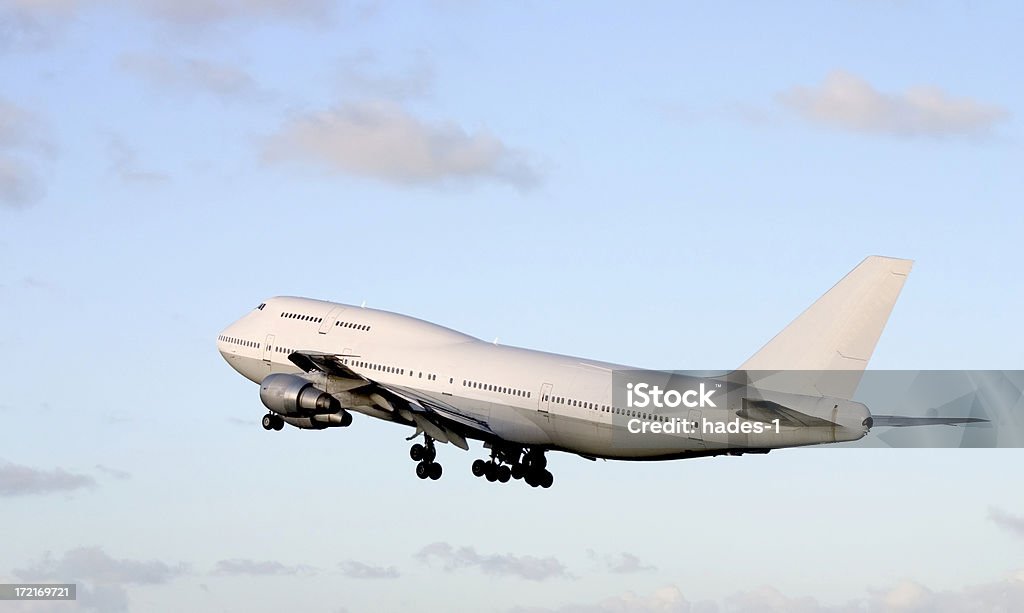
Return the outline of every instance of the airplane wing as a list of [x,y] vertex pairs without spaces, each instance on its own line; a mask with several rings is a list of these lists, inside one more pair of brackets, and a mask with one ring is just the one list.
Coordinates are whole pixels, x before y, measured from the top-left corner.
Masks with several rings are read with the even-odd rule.
[[453,444],[468,451],[467,436],[478,438],[498,438],[485,421],[464,413],[450,404],[436,398],[402,386],[386,385],[356,373],[343,362],[342,358],[350,356],[309,351],[301,351],[290,354],[287,359],[306,372],[318,371],[353,383],[352,389],[371,387],[367,395],[381,404],[389,404],[390,408],[408,411],[408,415],[403,415],[415,424],[418,429],[437,441]]

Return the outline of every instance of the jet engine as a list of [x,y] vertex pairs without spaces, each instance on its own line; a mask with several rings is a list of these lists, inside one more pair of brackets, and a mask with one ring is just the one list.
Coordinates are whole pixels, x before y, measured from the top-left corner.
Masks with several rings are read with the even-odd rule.
[[307,417],[283,417],[282,419],[286,422],[301,429],[309,429],[318,430],[331,427],[345,427],[351,424],[353,419],[351,414],[345,410],[341,410],[336,413],[324,414],[318,414]]
[[278,373],[269,375],[261,382],[260,393],[261,402],[271,411],[284,416],[332,415],[342,413],[342,408],[339,402],[331,395],[317,388],[309,381],[296,375]]

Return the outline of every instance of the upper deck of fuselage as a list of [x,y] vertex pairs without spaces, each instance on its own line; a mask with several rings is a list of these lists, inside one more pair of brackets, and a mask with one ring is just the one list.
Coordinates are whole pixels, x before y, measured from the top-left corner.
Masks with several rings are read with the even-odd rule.
[[541,368],[579,366],[608,371],[630,368],[622,365],[506,345],[499,345],[447,327],[407,315],[365,307],[295,296],[276,296],[267,299],[231,326],[235,331],[244,330],[254,338],[273,330],[284,331],[290,329],[299,332],[305,329],[312,333],[325,325],[353,331],[360,336],[365,333],[365,340],[375,346],[419,350],[459,348],[459,353],[467,358],[476,355],[490,359],[500,356],[511,365],[526,360]]

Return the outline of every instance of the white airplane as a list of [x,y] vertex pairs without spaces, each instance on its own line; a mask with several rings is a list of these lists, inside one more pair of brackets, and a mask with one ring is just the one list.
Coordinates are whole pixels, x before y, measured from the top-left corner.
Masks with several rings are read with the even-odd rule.
[[218,350],[231,367],[260,386],[260,398],[268,410],[261,423],[266,430],[281,430],[284,424],[315,430],[351,425],[354,412],[417,429],[407,440],[424,437],[409,450],[419,478],[439,479],[443,471],[436,459],[435,443],[449,443],[468,451],[470,439],[482,440],[491,457],[472,462],[472,474],[494,481],[525,480],[531,487],[550,487],[554,481],[544,453],[563,450],[589,459],[656,460],[766,452],[778,448],[858,440],[874,426],[970,423],[968,418],[910,418],[871,415],[866,406],[851,399],[911,267],[911,260],[870,256],[735,371],[722,375],[676,375],[486,342],[442,326],[395,313],[299,297],[271,297],[218,335]]

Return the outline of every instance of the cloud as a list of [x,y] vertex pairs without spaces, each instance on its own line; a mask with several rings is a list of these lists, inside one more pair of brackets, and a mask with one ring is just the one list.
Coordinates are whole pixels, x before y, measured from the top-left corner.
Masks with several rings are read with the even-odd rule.
[[87,475],[73,473],[59,468],[49,471],[36,469],[12,463],[0,463],[0,497],[10,497],[48,494],[62,492],[72,492],[80,489],[93,487],[97,484],[94,479]]
[[122,69],[163,90],[184,93],[207,93],[224,99],[237,98],[253,98],[266,95],[250,74],[239,68],[228,64],[201,59],[173,57],[151,54],[126,54],[121,56],[119,63]]
[[310,163],[332,172],[368,177],[399,185],[423,185],[453,181],[490,180],[509,184],[521,189],[533,188],[539,181],[538,173],[516,152],[486,131],[471,133],[451,122],[431,123],[422,121],[395,104],[387,102],[347,103],[325,111],[310,113],[293,118],[265,142],[263,158],[270,162],[293,161]]
[[387,567],[381,567],[369,565],[361,562],[349,560],[338,564],[342,572],[347,577],[358,579],[389,579],[398,578],[400,575],[397,569],[393,566]]
[[265,561],[246,559],[230,559],[217,561],[214,573],[224,575],[284,576],[293,575],[306,575],[315,573],[317,569],[304,565],[286,565],[276,561]]
[[341,58],[338,63],[338,73],[342,89],[349,98],[354,94],[368,98],[380,98],[397,101],[423,97],[429,94],[433,88],[434,80],[434,69],[421,57],[413,64],[390,74],[384,71],[377,56],[369,51]]
[[1010,514],[1003,511],[997,508],[989,507],[989,519],[1002,528],[1014,534],[1019,537],[1024,537],[1024,517]]
[[95,468],[102,473],[119,480],[127,480],[131,478],[131,474],[129,472],[114,468],[107,467],[101,464],[97,464]]
[[639,595],[629,590],[624,594],[607,598],[592,604],[570,604],[555,608],[533,607],[515,607],[509,610],[515,613],[696,613],[700,611],[717,611],[717,609],[706,609],[694,608],[676,586],[667,586],[658,589],[648,596]]
[[44,190],[33,163],[52,154],[52,148],[44,135],[46,131],[45,126],[36,114],[7,100],[0,98],[0,204],[12,207],[20,207],[28,205],[41,197]]
[[28,165],[16,158],[0,153],[0,204],[15,208],[21,208],[39,199],[44,191],[40,179],[34,170]]
[[182,25],[202,25],[230,21],[256,19],[269,19],[274,20],[285,19],[315,22],[323,19],[330,14],[332,2],[328,0],[143,0],[137,4],[145,13],[158,19]]
[[6,8],[12,15],[24,21],[36,23],[48,20],[71,18],[81,11],[116,4],[135,9],[154,19],[181,25],[201,25],[241,20],[264,19],[278,20],[283,19],[301,20],[315,22],[330,14],[332,4],[330,0],[137,0],[130,2],[112,2],[108,0],[8,0]]
[[892,94],[878,91],[864,79],[844,71],[833,71],[818,88],[794,87],[779,94],[778,101],[807,120],[834,126],[851,131],[902,136],[927,136],[936,137],[981,135],[990,131],[996,123],[1006,119],[1010,115],[1005,109],[966,98],[953,97],[934,86],[913,86],[902,93]]
[[609,556],[605,559],[609,572],[623,574],[655,570],[654,566],[644,564],[637,556],[624,552],[615,556]]
[[866,591],[864,597],[840,604],[826,604],[811,596],[790,596],[773,587],[765,586],[736,592],[717,601],[689,601],[674,584],[660,588],[649,595],[639,595],[631,591],[592,603],[570,604],[555,608],[533,607],[516,607],[509,610],[516,613],[773,613],[778,612],[799,613],[955,613],[966,611],[1009,611],[1024,610],[1024,571],[1016,571],[997,581],[967,586],[959,590],[935,591],[914,581],[904,580],[882,589]]
[[110,161],[109,166],[110,172],[126,183],[137,183],[148,184],[163,183],[169,181],[169,176],[162,173],[140,169],[136,152],[118,137],[110,135],[107,142],[107,154]]
[[14,574],[24,580],[38,582],[57,578],[61,578],[65,581],[81,579],[100,584],[108,584],[151,585],[164,584],[188,572],[190,568],[185,564],[172,565],[156,560],[115,559],[98,547],[92,546],[68,550],[60,557],[55,557],[50,553],[46,553],[40,561],[30,567],[13,570]]
[[453,548],[449,543],[435,542],[421,549],[414,557],[428,563],[435,559],[442,563],[444,569],[449,572],[466,568],[475,568],[489,575],[502,576],[512,576],[534,581],[542,581],[553,578],[566,578],[570,577],[565,566],[554,557],[517,556],[512,554],[481,554],[471,547]]
[[12,571],[14,575],[25,582],[77,583],[77,604],[81,609],[108,612],[129,611],[129,601],[125,586],[156,585],[165,584],[189,572],[188,564],[169,564],[156,560],[115,559],[98,547],[82,547],[69,550],[58,558],[47,552],[40,561],[29,567]]

